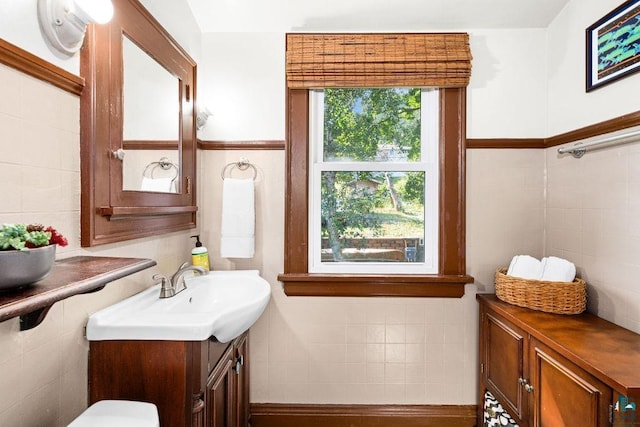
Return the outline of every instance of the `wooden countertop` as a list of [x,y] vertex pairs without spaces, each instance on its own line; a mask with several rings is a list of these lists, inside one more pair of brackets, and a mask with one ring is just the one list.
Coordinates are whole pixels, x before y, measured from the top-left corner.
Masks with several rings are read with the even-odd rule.
[[33,328],[41,322],[50,308],[54,303],[75,295],[97,291],[101,289],[108,283],[156,265],[155,261],[150,259],[107,257],[78,256],[57,261],[48,276],[35,284],[14,290],[0,292],[0,322],[20,316],[21,320],[20,329],[24,330]]
[[510,321],[619,392],[627,396],[640,396],[640,335],[592,314],[566,315],[546,313],[520,307],[503,302],[492,294],[478,294],[477,299]]

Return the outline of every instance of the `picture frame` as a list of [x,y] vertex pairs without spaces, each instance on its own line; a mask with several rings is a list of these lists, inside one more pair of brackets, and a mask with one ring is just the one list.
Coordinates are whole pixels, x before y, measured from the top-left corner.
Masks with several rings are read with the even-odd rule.
[[640,70],[640,0],[628,0],[586,29],[586,91],[588,92],[627,76]]

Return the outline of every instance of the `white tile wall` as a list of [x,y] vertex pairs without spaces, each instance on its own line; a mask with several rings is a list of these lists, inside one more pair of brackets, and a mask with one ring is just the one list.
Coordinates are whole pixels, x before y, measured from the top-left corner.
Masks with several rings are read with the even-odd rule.
[[156,272],[171,273],[190,253],[189,232],[173,233],[169,235],[84,250],[80,248],[80,183],[79,98],[0,64],[0,223],[37,222],[54,226],[69,239],[69,246],[58,249],[58,258],[82,254],[113,256],[149,257],[158,261],[159,266],[110,284],[103,290],[92,294],[76,296],[54,305],[42,324],[31,330],[20,332],[17,318],[0,323],[0,426],[21,427],[48,427],[65,426],[87,407],[87,379],[88,345],[83,333],[88,315],[139,291],[152,284],[151,277]]
[[544,249],[545,181],[545,155],[543,150],[529,149],[498,149],[494,150],[470,149],[467,153],[467,270],[475,279],[479,292],[493,292],[493,276],[496,268],[507,266],[513,256],[519,254],[528,254],[539,258],[543,256]]
[[[251,402],[329,403],[472,404],[476,401],[477,330],[476,285],[468,285],[463,299],[375,298],[322,298],[286,297],[275,277],[283,269],[282,248],[284,192],[284,154],[280,152],[229,152],[208,151],[200,153],[203,181],[209,186],[202,196],[202,211],[213,220],[204,236],[213,252],[213,265],[218,268],[259,268],[272,284],[272,300],[266,312],[251,331]],[[484,287],[492,282],[493,271],[520,251],[537,255],[542,253],[544,199],[543,178],[544,153],[540,150],[477,150],[469,152],[468,175],[469,201],[468,224],[468,268]],[[222,183],[218,172],[229,162],[237,161],[241,157],[247,157],[258,167],[257,194],[257,250],[255,259],[235,262],[221,259],[215,251],[218,242]]]
[[558,156],[556,147],[546,150],[548,202],[545,226],[547,237],[545,252],[549,255],[563,256],[575,263],[581,276],[588,282],[588,309],[598,315],[636,332],[640,332],[640,288],[637,283],[640,272],[640,169],[640,142],[588,152],[580,160],[569,156]]
[[[555,158],[555,150],[467,150],[467,269],[476,279],[476,285],[468,285],[463,299],[329,298],[285,297],[276,277],[283,267],[284,152],[278,151],[207,151],[199,153],[201,235],[211,252],[213,269],[259,269],[272,286],[272,301],[251,332],[251,398],[252,402],[471,404],[476,402],[477,328],[475,290],[492,291],[494,269],[505,265],[516,253],[561,255],[575,261],[590,284],[590,307],[600,314],[639,332],[640,328],[640,295],[634,282],[640,270],[636,255],[640,246],[640,173],[636,167],[640,152],[636,145],[589,155],[579,161]],[[117,244],[85,251],[79,248],[79,105],[78,98],[0,65],[0,209],[0,222],[43,222],[57,226],[72,242],[60,251],[61,256],[89,253],[98,255],[137,256],[143,254],[158,261],[159,267],[113,283],[96,294],[77,296],[55,305],[44,323],[30,332],[18,332],[17,320],[0,322],[0,426],[62,426],[86,407],[86,359],[88,345],[81,332],[88,315],[149,285],[149,277],[157,271],[169,272],[188,256],[188,233],[174,233],[167,236]],[[225,164],[246,156],[258,167],[256,256],[250,260],[224,260],[217,254],[222,183],[219,172]]]

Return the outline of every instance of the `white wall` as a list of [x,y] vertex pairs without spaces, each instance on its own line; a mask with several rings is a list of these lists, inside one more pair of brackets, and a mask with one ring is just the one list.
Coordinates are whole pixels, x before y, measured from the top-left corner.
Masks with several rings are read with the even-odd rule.
[[58,259],[78,255],[142,257],[156,259],[158,266],[107,285],[105,289],[92,294],[76,296],[55,304],[41,325],[29,331],[20,332],[18,318],[0,322],[0,426],[65,426],[87,407],[87,377],[88,343],[84,337],[84,328],[88,315],[152,285],[152,274],[159,272],[170,274],[184,261],[189,260],[190,246],[189,231],[88,249],[80,249],[80,185],[79,98],[0,64],[0,193],[4,196],[0,208],[0,223],[35,222],[53,226],[69,239],[69,245],[58,250]]
[[[189,259],[192,243],[190,237],[192,230],[87,249],[80,249],[80,181],[79,98],[52,86],[0,64],[0,195],[0,223],[36,222],[54,226],[69,239],[69,245],[58,250],[58,259],[79,255],[139,257],[156,259],[158,266],[108,284],[102,291],[86,295],[79,295],[54,304],[43,323],[29,331],[19,331],[19,320],[15,318],[0,323],[0,426],[16,427],[65,426],[87,407],[87,381],[88,343],[84,337],[84,327],[90,314],[140,291],[153,284],[151,277],[156,273],[170,274],[184,261]],[[59,55],[46,46],[38,28],[36,0],[0,0],[0,37],[72,73],[78,73],[78,55],[68,58]],[[200,44],[198,26],[190,25],[184,29],[198,36],[194,45]]]
[[[37,6],[38,0],[0,0],[0,38],[5,40],[33,54],[74,74],[79,74],[79,54],[69,56],[58,51],[47,42],[41,32],[38,19]],[[187,0],[170,0],[158,1],[142,0],[141,2],[167,30],[186,51],[197,61],[200,56],[200,30],[190,9]]]
[[516,30],[469,30],[471,50],[473,55],[471,80],[468,87],[467,134],[469,138],[538,138],[546,136],[546,106],[547,102],[546,53],[546,29],[520,29]]
[[[545,223],[546,238],[545,253],[564,257],[576,263],[581,275],[588,281],[588,310],[640,334],[640,289],[636,280],[640,267],[638,256],[640,252],[640,143],[636,143],[590,152],[578,160],[568,156],[558,156],[556,148],[546,150],[547,197]],[[640,74],[634,74],[588,93],[584,90],[584,29],[619,5],[619,0],[573,0],[549,27],[549,134],[553,135],[594,123],[640,110],[640,98],[635,95],[640,87]]]
[[195,61],[199,63],[201,59],[201,32],[197,22],[189,6],[188,0],[140,0],[140,3],[148,10],[178,43],[182,47],[184,48]]
[[[252,402],[473,404],[476,400],[477,330],[475,291],[491,291],[493,271],[517,253],[558,254],[574,260],[590,284],[590,307],[600,314],[638,331],[640,299],[632,278],[637,276],[640,201],[635,146],[576,161],[555,158],[555,150],[469,150],[467,169],[467,266],[476,280],[463,299],[329,298],[285,297],[275,276],[283,269],[284,152],[278,151],[199,152],[201,237],[211,252],[213,269],[256,268],[272,283],[273,298],[267,310],[251,331]],[[474,138],[516,138],[545,137],[640,109],[637,99],[627,96],[639,82],[640,73],[588,94],[584,93],[584,29],[617,5],[618,1],[573,0],[547,30],[470,30],[474,58],[472,79],[468,91],[468,136]],[[0,102],[1,142],[0,182],[7,201],[0,211],[0,220],[37,219],[57,225],[75,242],[61,256],[83,253],[78,247],[78,106],[76,98],[3,68]],[[0,355],[0,425],[62,425],[86,405],[86,343],[81,334],[87,314],[149,285],[151,270],[113,284],[97,294],[76,297],[55,306],[45,323],[31,332],[18,332],[16,320],[0,323],[0,347],[13,349]],[[216,33],[203,35],[199,66],[199,100],[213,110],[214,116],[199,136],[203,139],[242,140],[284,139],[284,33]],[[257,185],[257,250],[255,259],[239,261],[221,260],[218,250],[222,167],[246,155],[260,169]],[[188,233],[168,235],[87,251],[96,254],[148,256],[159,260],[159,270],[166,273],[188,255]],[[0,36],[25,48],[39,43],[32,33],[14,26],[15,17],[30,20],[27,4],[33,2],[0,2]],[[51,115],[48,127],[26,126],[33,110]],[[66,69],[74,69],[73,59],[61,62]],[[54,168],[47,162],[53,155],[60,163]],[[20,158],[22,147],[30,147],[28,157]],[[57,394],[71,386],[77,393]],[[44,411],[29,411],[34,403]],[[61,145],[67,155],[56,156]],[[71,195],[61,189],[75,188]],[[586,177],[588,186],[578,185]]]
[[[463,299],[286,297],[275,276],[283,270],[284,153],[277,151],[209,151],[201,153],[201,174],[207,190],[202,192],[203,237],[211,253],[214,269],[257,268],[271,282],[273,297],[266,313],[251,330],[251,402],[320,403],[474,404],[476,400],[477,352],[477,307],[474,296],[477,288],[490,291],[495,268],[506,265],[514,253],[543,254],[543,152],[535,150],[497,150],[490,152],[470,151],[468,166],[468,271],[476,277],[477,285],[468,285]],[[200,65],[200,100],[208,99],[214,116],[200,135],[201,139],[246,140],[284,139],[285,108],[284,33],[210,33],[203,35],[203,60]],[[503,129],[513,138],[544,134],[545,87],[544,33],[539,30],[471,31],[474,54],[474,75],[469,91],[469,119],[473,137],[493,137]],[[248,157],[260,170],[257,186],[257,253],[253,260],[221,260],[218,249],[222,181],[219,174],[224,165],[243,156]],[[520,83],[524,77],[530,82],[524,89]],[[524,44],[526,51],[513,49]]]
[[635,74],[588,93],[585,90],[585,29],[623,3],[618,0],[572,0],[563,10],[548,28],[548,96],[549,100],[547,108],[548,127],[547,137],[633,112],[638,110],[639,103],[636,94],[640,85],[640,74]]
[[0,38],[1,38],[74,74],[78,74],[79,68],[79,58],[77,54],[71,57],[59,52],[47,43],[41,33],[38,21],[37,6],[37,0],[23,0],[19,1],[7,0],[0,0]]

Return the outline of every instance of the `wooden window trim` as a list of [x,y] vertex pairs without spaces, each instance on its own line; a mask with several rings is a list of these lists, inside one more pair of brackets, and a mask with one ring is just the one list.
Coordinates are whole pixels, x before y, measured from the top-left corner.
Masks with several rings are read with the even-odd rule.
[[287,89],[286,104],[287,115],[286,144],[285,239],[284,272],[277,277],[284,285],[285,294],[291,296],[391,296],[414,297],[463,297],[465,284],[474,282],[474,278],[466,274],[465,219],[465,160],[466,88],[440,89],[440,155],[439,274],[429,275],[377,275],[355,274],[321,274],[308,272],[308,208],[309,136],[309,92],[305,89]]

